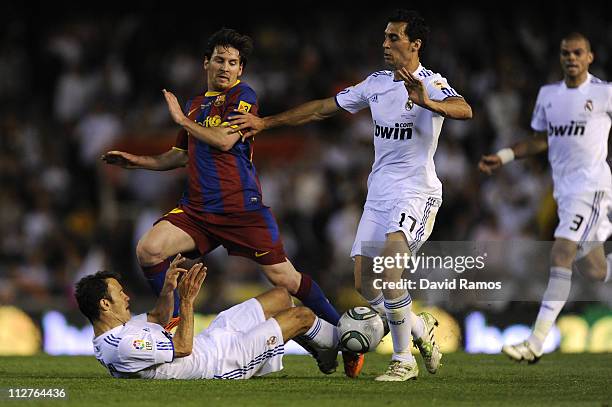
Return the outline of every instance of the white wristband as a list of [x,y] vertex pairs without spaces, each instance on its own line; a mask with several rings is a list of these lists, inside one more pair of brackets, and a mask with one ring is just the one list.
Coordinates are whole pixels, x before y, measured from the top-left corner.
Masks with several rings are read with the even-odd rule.
[[499,150],[496,154],[500,157],[502,164],[503,165],[507,164],[515,159],[515,154],[512,148],[506,148]]

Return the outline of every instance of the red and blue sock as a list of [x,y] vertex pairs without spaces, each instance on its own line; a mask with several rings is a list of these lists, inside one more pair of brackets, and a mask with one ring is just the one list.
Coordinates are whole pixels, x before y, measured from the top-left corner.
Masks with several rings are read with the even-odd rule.
[[319,286],[309,275],[301,273],[301,281],[298,290],[294,296],[300,300],[305,306],[309,308],[319,317],[335,326],[339,322],[340,316],[325,295]]
[[[164,285],[166,273],[169,267],[172,258],[167,258],[167,259],[153,266],[141,266],[145,277],[148,283],[158,298]],[[175,288],[174,297],[174,304],[173,317],[177,317],[179,314],[180,299],[179,298],[178,292]]]

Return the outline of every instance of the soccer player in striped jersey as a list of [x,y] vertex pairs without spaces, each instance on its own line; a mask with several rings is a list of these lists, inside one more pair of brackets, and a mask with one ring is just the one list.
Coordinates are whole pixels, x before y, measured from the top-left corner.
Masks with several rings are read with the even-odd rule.
[[[243,112],[229,120],[247,137],[265,129],[285,125],[299,125],[328,118],[342,111],[354,113],[369,107],[373,118],[375,159],[368,181],[368,195],[351,254],[355,261],[354,274],[356,287],[373,308],[387,319],[393,340],[393,355],[387,371],[375,379],[381,381],[402,381],[418,377],[418,367],[411,353],[411,334],[424,359],[428,372],[435,373],[439,366],[441,355],[433,337],[433,329],[437,322],[430,314],[416,315],[411,310],[411,298],[406,289],[385,288],[381,290],[374,287],[373,257],[416,254],[422,244],[430,235],[442,197],[441,184],[436,175],[433,158],[444,118],[469,119],[472,114],[470,106],[448,83],[444,77],[423,67],[420,62],[420,56],[429,30],[421,16],[415,11],[398,10],[389,18],[382,47],[385,62],[391,70],[378,71],[370,75],[361,83],[343,90],[334,97],[309,102],[277,115],[261,118]],[[382,277],[384,283],[400,281],[404,267],[397,265],[384,271]]]
[[538,95],[531,122],[534,137],[517,143],[494,154],[483,156],[479,163],[480,170],[488,174],[515,159],[520,159],[546,151],[552,168],[554,195],[558,208],[559,223],[554,233],[555,240],[551,252],[551,266],[548,284],[530,337],[522,343],[503,346],[502,351],[512,359],[518,361],[537,362],[542,355],[543,344],[570,293],[572,269],[575,268],[594,281],[609,281],[611,277],[612,259],[604,255],[602,242],[606,240],[612,232],[610,220],[612,179],[607,161],[608,140],[612,119],[612,84],[604,82],[590,74],[588,70],[594,59],[589,40],[581,33],[571,33],[562,39],[560,47],[560,62],[564,77],[562,81],[542,86]]
[[[261,265],[264,273],[275,286],[284,287],[320,317],[335,325],[340,317],[318,285],[309,275],[298,272],[286,257],[276,221],[270,209],[263,203],[261,187],[253,161],[253,140],[241,140],[241,134],[229,131],[228,118],[236,111],[257,113],[258,108],[256,95],[252,88],[239,80],[252,49],[252,39],[231,29],[223,29],[210,36],[204,61],[208,90],[188,101],[183,112],[174,94],[164,89],[163,93],[173,120],[182,127],[173,148],[159,156],[140,156],[118,151],[110,151],[101,158],[108,163],[128,168],[142,168],[152,170],[167,170],[187,166],[188,185],[177,207],[162,217],[140,240],[137,247],[137,257],[147,279],[156,294],[161,292],[166,271],[171,260],[177,253],[187,253],[196,249],[202,256],[223,244],[229,254],[249,258]],[[178,317],[179,299],[175,295],[174,316]]]
[[[174,379],[247,379],[253,376],[260,376],[281,370],[285,343],[291,339],[296,339],[315,352],[319,364],[335,365],[337,354],[337,328],[318,317],[306,307],[294,307],[287,290],[278,287],[220,313],[205,330],[194,336],[193,303],[206,276],[207,268],[198,262],[188,270],[181,268],[185,261],[179,254],[175,258],[166,273],[162,292],[152,312],[131,317],[129,307],[129,298],[124,291],[118,274],[106,271],[84,277],[77,283],[75,295],[81,312],[89,319],[94,328],[94,355],[114,378]],[[162,327],[172,314],[174,290],[180,297],[180,321],[173,336]],[[179,273],[183,277],[178,281]]]

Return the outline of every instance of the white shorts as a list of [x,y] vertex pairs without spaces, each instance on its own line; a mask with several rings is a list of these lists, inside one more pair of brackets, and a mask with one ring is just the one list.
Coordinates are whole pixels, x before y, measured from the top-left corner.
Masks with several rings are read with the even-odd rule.
[[416,253],[424,242],[428,239],[433,229],[436,214],[442,202],[439,198],[423,196],[415,196],[411,198],[405,198],[398,200],[370,202],[366,201],[351,252],[351,257],[359,255],[373,258],[380,255],[385,243],[387,234],[400,231],[405,235],[412,253]]
[[274,318],[266,320],[261,304],[253,298],[230,308],[220,313],[205,331],[200,334],[207,336],[214,342],[217,348],[217,361],[213,378],[218,379],[247,379],[253,376],[259,376],[282,370],[282,357],[284,353],[284,343],[280,326]]
[[612,204],[610,193],[605,191],[594,192],[576,195],[562,196],[557,199],[559,223],[554,233],[554,238],[563,238],[578,243],[578,249],[577,258],[580,258],[587,254],[593,248],[606,240],[612,233],[612,224],[610,219]]

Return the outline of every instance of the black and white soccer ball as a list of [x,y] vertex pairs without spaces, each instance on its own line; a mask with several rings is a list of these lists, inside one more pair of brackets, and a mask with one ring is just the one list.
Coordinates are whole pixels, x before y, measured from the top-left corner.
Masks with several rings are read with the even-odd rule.
[[373,350],[378,346],[384,335],[384,324],[379,314],[371,308],[367,307],[355,307],[350,309],[342,315],[339,321],[338,327],[341,349],[361,353],[365,353]]

